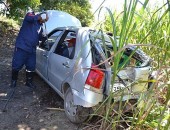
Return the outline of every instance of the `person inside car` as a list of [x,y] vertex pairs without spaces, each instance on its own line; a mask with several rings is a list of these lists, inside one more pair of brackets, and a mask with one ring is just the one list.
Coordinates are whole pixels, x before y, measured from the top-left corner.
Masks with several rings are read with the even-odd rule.
[[74,55],[75,50],[76,38],[72,38],[66,41],[68,41],[68,48],[69,58],[72,59]]

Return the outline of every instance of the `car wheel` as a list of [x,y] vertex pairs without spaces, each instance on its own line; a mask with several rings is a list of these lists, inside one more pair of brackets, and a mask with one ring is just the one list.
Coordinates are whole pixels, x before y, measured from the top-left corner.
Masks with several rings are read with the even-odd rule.
[[85,121],[89,116],[91,109],[92,108],[85,108],[81,106],[75,105],[73,103],[73,94],[71,90],[71,88],[68,88],[65,94],[64,101],[64,107],[66,115],[71,122],[74,123],[81,123]]

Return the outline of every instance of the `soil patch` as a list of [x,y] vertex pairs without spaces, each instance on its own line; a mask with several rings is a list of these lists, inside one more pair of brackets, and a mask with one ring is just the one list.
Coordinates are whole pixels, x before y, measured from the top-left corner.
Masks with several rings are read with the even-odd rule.
[[[10,32],[10,35],[6,35],[0,36],[0,129],[5,130],[77,130],[78,126],[71,123],[67,118],[63,110],[64,106],[63,101],[63,99],[52,89],[37,75],[35,75],[34,81],[37,86],[37,88],[35,91],[31,91],[29,88],[24,85],[25,79],[25,70],[24,68],[20,71],[16,89],[13,98],[9,102],[7,106],[7,110],[6,112],[2,112],[2,111],[11,91],[9,87],[11,76],[11,64],[13,51],[14,47],[14,43],[16,38],[17,33],[14,31],[15,32]],[[50,110],[46,108],[60,108],[57,110]]]

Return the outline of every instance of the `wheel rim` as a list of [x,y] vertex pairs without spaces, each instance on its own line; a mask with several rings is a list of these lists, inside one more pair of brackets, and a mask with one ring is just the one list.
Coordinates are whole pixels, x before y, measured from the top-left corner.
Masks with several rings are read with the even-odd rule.
[[66,112],[71,116],[75,116],[76,114],[77,106],[73,104],[73,94],[70,92],[69,92],[66,97],[65,101],[66,103],[65,102]]

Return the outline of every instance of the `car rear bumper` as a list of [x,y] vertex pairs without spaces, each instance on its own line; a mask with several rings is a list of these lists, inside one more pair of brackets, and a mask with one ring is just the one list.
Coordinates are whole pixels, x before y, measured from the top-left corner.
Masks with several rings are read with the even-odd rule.
[[73,96],[73,100],[75,105],[79,105],[85,107],[92,107],[98,104],[98,103],[103,101],[103,94],[100,94],[87,89],[83,89],[85,90],[82,92],[78,92],[77,90],[73,89],[72,88]]

